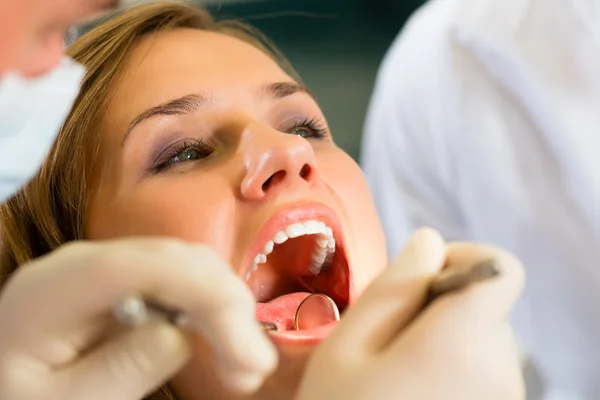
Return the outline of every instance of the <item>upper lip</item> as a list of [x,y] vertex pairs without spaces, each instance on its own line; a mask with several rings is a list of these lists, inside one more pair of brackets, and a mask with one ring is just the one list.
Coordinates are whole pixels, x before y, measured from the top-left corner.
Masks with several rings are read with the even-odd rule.
[[343,248],[344,245],[340,220],[332,209],[321,203],[313,202],[296,205],[283,207],[268,219],[259,232],[249,249],[247,254],[243,257],[243,263],[238,274],[242,277],[249,271],[257,254],[260,253],[268,241],[272,239],[275,234],[291,224],[298,222],[304,222],[310,220],[317,220],[323,222],[332,229],[336,245]]

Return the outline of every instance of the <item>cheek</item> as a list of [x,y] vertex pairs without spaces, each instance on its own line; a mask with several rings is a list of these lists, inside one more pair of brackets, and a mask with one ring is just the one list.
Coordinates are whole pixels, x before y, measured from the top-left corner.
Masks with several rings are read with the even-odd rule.
[[193,242],[200,242],[210,245],[225,257],[229,255],[224,244],[231,242],[232,230],[224,228],[235,225],[232,219],[235,200],[231,193],[230,186],[217,179],[191,180],[183,177],[157,177],[133,186],[125,191],[120,192],[112,199],[108,201],[97,199],[91,210],[87,223],[86,236],[90,239],[107,239],[128,236],[170,236]]
[[319,167],[322,172],[323,178],[331,190],[342,210],[347,226],[345,234],[346,248],[353,270],[355,287],[359,292],[373,280],[387,265],[387,258],[383,230],[367,184],[362,172],[354,160],[339,149],[338,151],[319,160]]

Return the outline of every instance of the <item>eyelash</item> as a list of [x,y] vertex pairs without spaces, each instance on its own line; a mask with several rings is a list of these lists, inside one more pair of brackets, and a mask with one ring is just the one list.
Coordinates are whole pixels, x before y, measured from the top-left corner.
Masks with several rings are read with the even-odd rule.
[[311,138],[318,139],[322,139],[327,137],[328,131],[325,124],[323,120],[322,120],[317,117],[310,118],[312,119],[306,118],[297,122],[289,129],[287,133],[291,135],[290,131],[301,128],[307,128],[312,131],[312,135],[307,137],[301,136],[307,139]]
[[[172,148],[165,150],[158,158],[152,170],[152,174],[157,174],[166,170],[177,164],[183,163],[187,161],[173,161],[173,159],[180,156],[184,153],[191,150],[198,152],[198,159],[194,160],[189,160],[188,162],[198,161],[211,155],[214,149],[207,144],[202,138],[190,141],[185,141]],[[311,130],[307,136],[297,135],[306,139],[316,139],[321,140],[327,137],[328,131],[323,121],[316,117],[310,119],[306,118],[300,121],[296,122],[293,126],[283,133],[294,134],[290,132],[301,128]]]
[[[162,152],[157,159],[155,165],[152,169],[152,174],[156,174],[165,171],[175,165],[186,161],[173,161],[173,159],[180,156],[187,151],[193,150],[199,152],[199,160],[208,157],[215,150],[207,144],[202,138],[194,140],[187,140],[177,145]],[[192,161],[198,161],[196,160],[189,160]]]

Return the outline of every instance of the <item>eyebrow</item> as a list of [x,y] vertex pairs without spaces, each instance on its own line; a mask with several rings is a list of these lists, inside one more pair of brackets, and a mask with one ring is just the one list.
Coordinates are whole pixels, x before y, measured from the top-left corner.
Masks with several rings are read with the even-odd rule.
[[261,87],[262,94],[275,99],[280,99],[298,93],[303,93],[307,94],[316,100],[314,94],[305,86],[301,84],[294,82],[279,82],[275,83],[267,84]]
[[[209,98],[206,94],[194,93],[174,99],[162,104],[148,108],[137,116],[131,121],[127,130],[122,140],[122,145],[125,143],[133,129],[143,121],[158,115],[187,115],[192,114],[200,109],[214,106],[215,102],[213,98]],[[305,86],[295,82],[278,82],[264,85],[260,87],[257,93],[260,97],[267,97],[273,99],[281,99],[297,93],[305,93],[315,99],[314,94]]]

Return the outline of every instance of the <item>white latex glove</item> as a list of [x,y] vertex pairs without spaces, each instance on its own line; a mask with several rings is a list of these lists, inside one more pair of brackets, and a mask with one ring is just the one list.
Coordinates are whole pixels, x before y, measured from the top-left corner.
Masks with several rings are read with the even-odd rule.
[[[510,255],[495,248],[468,243],[445,244],[440,236],[432,230],[424,229],[414,235],[393,264],[370,285],[360,299],[348,311],[337,328],[317,350],[311,359],[299,391],[297,400],[338,399],[483,400],[503,400],[524,399],[524,386],[507,318],[512,307],[522,288],[523,270],[518,261]],[[427,286],[433,276],[446,264],[451,268],[467,267],[493,257],[501,270],[501,276],[472,286],[462,291],[440,297],[420,314]]]
[[204,246],[188,244],[171,239],[129,239],[102,243],[72,243],[21,268],[3,289],[0,295],[0,399],[36,400],[41,399],[132,400],[141,398],[162,384],[184,365],[190,356],[192,335],[166,323],[157,322],[131,330],[117,330],[110,311],[116,303],[131,294],[141,295],[186,312],[214,350],[217,368],[224,383],[235,390],[247,393],[257,389],[277,365],[277,352],[255,319],[255,300],[249,289],[214,251]]

